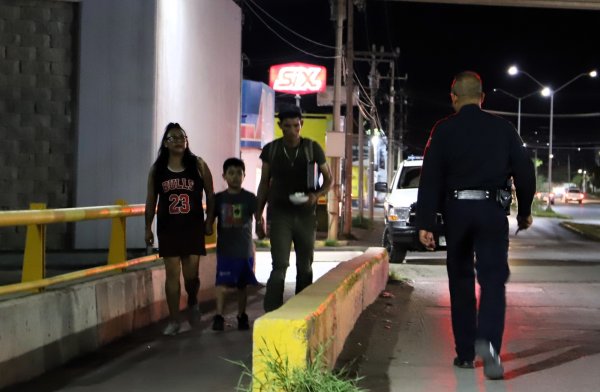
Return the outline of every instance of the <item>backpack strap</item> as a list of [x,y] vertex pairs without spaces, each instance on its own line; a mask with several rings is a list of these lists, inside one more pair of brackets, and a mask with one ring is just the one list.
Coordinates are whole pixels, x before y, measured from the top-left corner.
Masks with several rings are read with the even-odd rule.
[[[315,143],[312,139],[304,138],[302,140],[303,148],[306,159],[308,163],[312,162],[314,158],[314,143]],[[282,139],[279,138],[272,141],[269,152],[269,164],[272,165],[277,149],[280,147]]]
[[272,165],[273,163],[276,152],[282,140],[279,138],[272,141],[269,152],[269,165]]
[[311,139],[304,138],[302,139],[306,142],[303,143],[304,147],[304,151],[307,162],[308,163],[314,162],[313,161],[313,157],[314,141]]

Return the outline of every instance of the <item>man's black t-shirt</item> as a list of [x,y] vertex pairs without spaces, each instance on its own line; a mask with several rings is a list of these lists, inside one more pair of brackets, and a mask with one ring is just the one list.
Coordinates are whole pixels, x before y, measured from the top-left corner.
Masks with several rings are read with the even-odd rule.
[[[309,143],[312,143],[312,161],[320,165],[326,162],[324,152],[320,145],[312,140],[305,138],[301,138],[299,145],[293,148],[286,147],[281,139],[278,143],[274,141],[265,145],[261,153],[260,158],[263,162],[269,163],[270,167],[271,182],[268,201],[271,208],[275,209],[296,210],[314,210],[315,206],[299,205],[292,204],[289,200],[289,195],[298,192],[308,193],[307,179],[308,159],[307,152],[311,147]],[[271,149],[275,144],[276,148],[274,155],[271,153]]]

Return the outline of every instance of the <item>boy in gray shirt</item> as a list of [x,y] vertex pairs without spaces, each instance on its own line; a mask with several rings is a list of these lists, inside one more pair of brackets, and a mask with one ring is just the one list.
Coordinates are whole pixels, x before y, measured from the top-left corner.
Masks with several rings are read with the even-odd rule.
[[245,165],[243,161],[237,158],[228,158],[223,165],[223,177],[228,185],[227,190],[217,193],[215,197],[215,216],[218,220],[217,227],[217,253],[216,294],[216,314],[213,320],[212,329],[218,331],[224,330],[224,319],[223,315],[226,292],[236,289],[238,296],[238,310],[237,321],[239,330],[249,330],[249,323],[246,308],[247,299],[246,286],[250,284],[256,285],[258,283],[254,274],[254,246],[252,238],[252,221],[256,208],[256,196],[241,187],[245,174]]

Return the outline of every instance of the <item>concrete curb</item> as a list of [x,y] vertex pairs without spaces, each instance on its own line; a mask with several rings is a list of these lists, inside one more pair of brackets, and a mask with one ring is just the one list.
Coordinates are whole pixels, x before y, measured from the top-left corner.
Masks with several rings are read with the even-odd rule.
[[329,367],[333,367],[338,356],[342,350],[345,341],[362,311],[373,302],[385,287],[388,279],[389,262],[387,252],[382,248],[369,248],[364,254],[346,262],[341,263],[299,294],[292,298],[280,308],[257,319],[254,324],[253,341],[253,360],[254,390],[260,390],[260,384],[268,381],[267,367],[268,357],[283,359],[290,368],[304,368],[320,346],[324,347],[326,360]]

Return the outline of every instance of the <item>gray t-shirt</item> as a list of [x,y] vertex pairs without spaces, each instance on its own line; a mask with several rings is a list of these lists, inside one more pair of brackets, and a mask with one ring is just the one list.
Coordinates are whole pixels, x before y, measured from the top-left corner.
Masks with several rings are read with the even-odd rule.
[[252,226],[253,215],[257,207],[256,196],[252,193],[242,189],[240,193],[229,193],[228,190],[217,193],[215,197],[215,210],[217,221],[217,254],[221,256],[240,258],[248,258],[253,257]]

